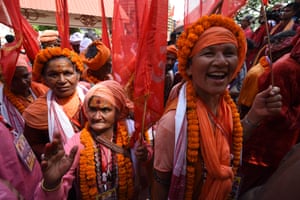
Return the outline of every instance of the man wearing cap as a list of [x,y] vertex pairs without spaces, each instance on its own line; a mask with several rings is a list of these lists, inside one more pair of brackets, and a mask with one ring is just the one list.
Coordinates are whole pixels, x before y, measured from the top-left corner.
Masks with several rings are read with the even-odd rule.
[[70,37],[70,44],[71,44],[74,51],[79,54],[80,52],[80,44],[83,39],[83,34],[79,32],[77,32],[73,33]]

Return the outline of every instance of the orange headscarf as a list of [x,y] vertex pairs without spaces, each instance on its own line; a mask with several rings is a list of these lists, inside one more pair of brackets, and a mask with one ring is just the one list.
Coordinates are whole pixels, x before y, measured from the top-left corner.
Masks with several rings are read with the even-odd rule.
[[197,53],[203,49],[209,46],[215,45],[217,44],[232,43],[237,47],[238,47],[238,43],[236,38],[233,34],[232,32],[225,28],[216,26],[214,27],[212,27],[204,31],[195,45],[192,50],[190,57],[192,57]]
[[173,54],[176,55],[177,58],[177,49],[175,45],[168,45],[167,48],[167,53]]
[[84,101],[84,109],[85,113],[88,108],[88,104],[92,96],[98,96],[110,102],[119,112],[119,119],[123,119],[127,117],[129,113],[129,111],[133,109],[133,105],[131,101],[128,98],[125,91],[121,85],[116,81],[112,80],[107,80],[98,83],[91,88],[86,95]]
[[[91,43],[84,52],[81,53],[81,57],[84,64],[86,64],[88,68],[95,71],[101,68],[109,59],[111,55],[110,49],[109,48],[105,46],[105,44],[98,40],[96,40]],[[87,54],[93,51],[94,51],[96,52],[91,53],[96,55],[92,57],[87,57]]]

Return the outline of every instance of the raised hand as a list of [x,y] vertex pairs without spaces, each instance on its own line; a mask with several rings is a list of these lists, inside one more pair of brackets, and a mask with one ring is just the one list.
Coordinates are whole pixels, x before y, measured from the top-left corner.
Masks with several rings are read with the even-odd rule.
[[258,122],[264,118],[270,116],[278,114],[281,112],[282,102],[282,97],[280,94],[280,88],[270,86],[270,87],[263,91],[257,94],[255,98],[252,106],[248,114],[248,118],[250,118],[252,122]]
[[62,177],[65,175],[72,165],[73,162],[78,148],[77,146],[74,146],[71,150],[69,155],[66,155],[64,149],[62,139],[60,134],[54,134],[52,143],[47,143],[45,147],[45,152],[42,156],[41,169],[42,167],[43,177],[44,178],[43,187],[44,187],[48,189],[56,188],[61,182]]

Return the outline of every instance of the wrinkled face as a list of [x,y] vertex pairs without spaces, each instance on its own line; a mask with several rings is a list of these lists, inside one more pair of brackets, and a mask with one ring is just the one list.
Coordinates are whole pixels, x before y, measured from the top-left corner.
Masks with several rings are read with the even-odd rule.
[[16,67],[16,68],[11,84],[11,91],[15,94],[20,95],[24,94],[24,92],[28,91],[30,87],[31,83],[31,79],[32,75],[30,71],[29,73],[28,70],[26,67]]
[[74,94],[75,90],[76,92],[76,87],[78,83],[80,75],[77,73],[75,68],[68,58],[63,57],[61,58],[56,58],[48,62],[48,63],[42,75],[43,77],[43,81],[53,92],[56,97],[60,98],[64,98],[69,97]]
[[166,71],[173,69],[175,63],[177,59],[176,55],[175,55],[171,53],[167,53],[166,60],[167,61],[166,66]]
[[187,70],[187,74],[191,77],[193,85],[197,93],[200,97],[204,97],[208,95],[212,96],[219,95],[223,93],[230,82],[233,75],[237,67],[238,61],[238,53],[237,49],[235,45],[231,43],[227,43],[223,44],[213,45],[203,49],[193,56],[189,67]]
[[115,107],[108,101],[98,96],[92,96],[88,103],[88,108],[86,112],[87,119],[89,124],[89,126],[96,134],[100,134],[108,130],[113,130],[115,122],[116,122],[116,114],[117,112]]

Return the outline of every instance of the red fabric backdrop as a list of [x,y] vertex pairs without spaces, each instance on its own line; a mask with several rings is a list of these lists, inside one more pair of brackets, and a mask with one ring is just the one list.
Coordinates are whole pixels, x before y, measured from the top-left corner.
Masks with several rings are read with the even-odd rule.
[[71,49],[71,46],[69,40],[69,22],[68,5],[68,1],[66,0],[56,0],[56,19],[58,31],[61,39],[61,47]]
[[[138,132],[142,130],[143,116],[145,116],[145,121],[144,128],[146,129],[153,123],[159,119],[163,111],[164,72],[165,68],[165,59],[167,38],[168,6],[168,0],[114,0],[113,37],[113,70],[115,79],[127,88],[129,93],[134,101],[135,105],[134,113],[135,121],[135,127]],[[144,113],[144,106],[146,103],[146,108]]]
[[[216,6],[220,1],[221,0],[185,0],[184,21],[184,25],[185,27],[197,20],[200,16],[206,15],[212,12]],[[231,17],[235,15],[235,14],[242,6],[246,4],[247,0],[223,0],[222,8],[221,10],[221,14]]]

